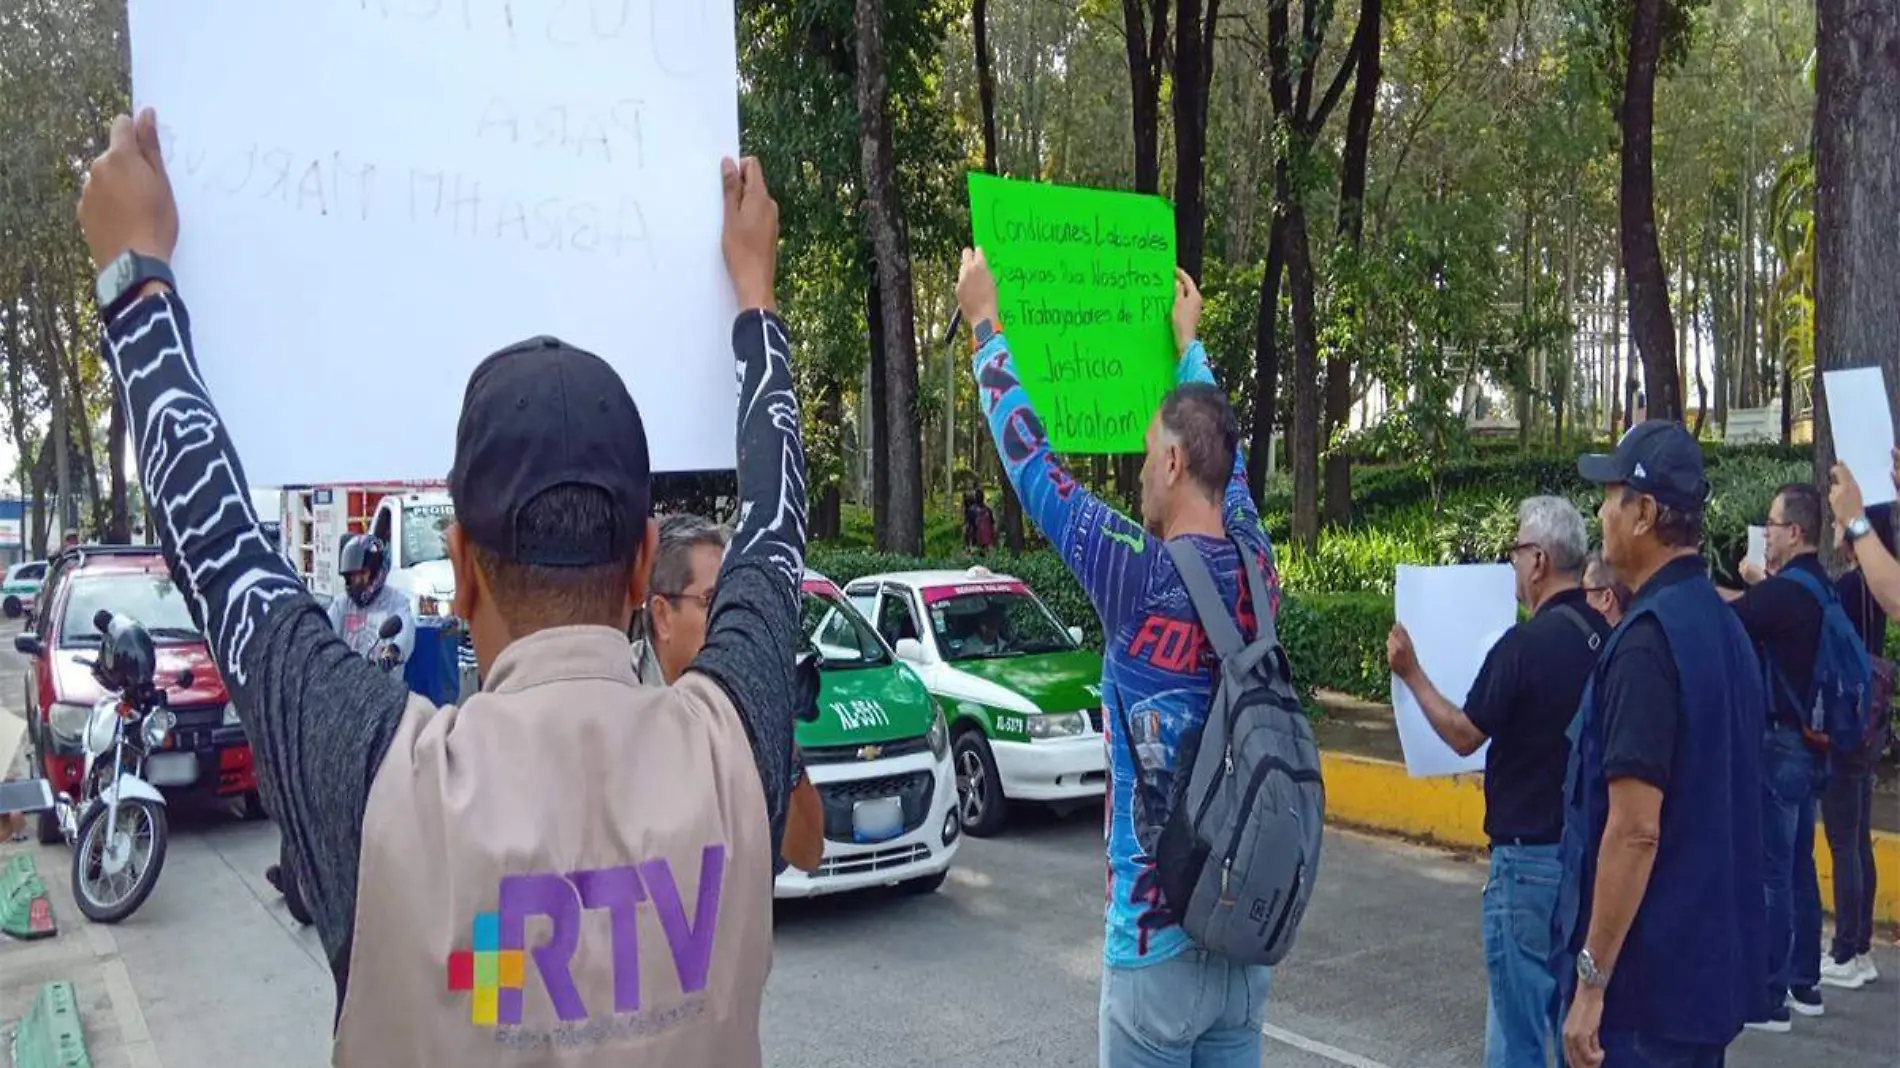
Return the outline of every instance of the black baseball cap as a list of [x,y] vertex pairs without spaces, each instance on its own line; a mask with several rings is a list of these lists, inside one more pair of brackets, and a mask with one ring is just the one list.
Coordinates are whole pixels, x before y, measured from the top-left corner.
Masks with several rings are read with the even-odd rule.
[[[537,566],[586,567],[628,560],[643,540],[650,511],[651,484],[648,445],[640,413],[619,375],[600,357],[544,335],[519,342],[489,356],[471,374],[464,396],[449,484],[459,525],[476,543],[508,560]],[[567,484],[594,487],[610,500],[610,522],[599,531],[577,532],[574,538],[554,539],[520,528],[521,513],[541,493]]]
[[1583,478],[1598,485],[1625,484],[1666,506],[1685,511],[1702,511],[1709,492],[1701,448],[1693,436],[1680,423],[1659,419],[1641,422],[1625,433],[1612,454],[1588,454],[1579,458],[1578,471]]

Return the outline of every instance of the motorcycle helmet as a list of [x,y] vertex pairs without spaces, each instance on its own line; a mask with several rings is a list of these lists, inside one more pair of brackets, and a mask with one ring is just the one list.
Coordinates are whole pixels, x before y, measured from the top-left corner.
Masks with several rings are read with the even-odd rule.
[[346,542],[341,552],[340,569],[345,578],[348,596],[359,607],[368,607],[382,590],[388,570],[388,556],[381,540],[373,535],[358,535]]

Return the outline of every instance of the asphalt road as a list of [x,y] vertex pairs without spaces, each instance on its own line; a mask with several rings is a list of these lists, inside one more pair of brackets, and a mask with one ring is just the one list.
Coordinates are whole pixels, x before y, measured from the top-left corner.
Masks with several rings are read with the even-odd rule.
[[[780,1068],[856,1064],[882,1066],[1094,1066],[1103,876],[1098,809],[1065,819],[1023,812],[1000,839],[967,841],[943,890],[921,899],[880,892],[781,905],[763,1029],[768,1064]],[[1481,1063],[1484,983],[1478,924],[1483,869],[1468,859],[1342,832],[1328,836],[1319,891],[1293,954],[1275,976],[1262,1064],[1290,1068],[1463,1068]],[[294,924],[261,875],[276,853],[275,829],[218,812],[180,812],[161,883],[140,913],[119,927],[92,937],[69,909],[63,938],[93,937],[122,964],[162,1065],[254,1063],[313,1068],[326,1063],[333,989],[313,933]],[[1744,1035],[1731,1050],[1730,1065],[1890,1068],[1900,1062],[1900,955],[1888,944],[1877,952],[1884,981],[1861,992],[1830,992],[1827,1018],[1797,1021],[1793,1036]],[[0,702],[18,700],[9,629],[0,629]],[[65,851],[45,848],[40,865],[52,878],[64,879]],[[5,994],[8,954],[21,948],[0,944],[0,996]]]

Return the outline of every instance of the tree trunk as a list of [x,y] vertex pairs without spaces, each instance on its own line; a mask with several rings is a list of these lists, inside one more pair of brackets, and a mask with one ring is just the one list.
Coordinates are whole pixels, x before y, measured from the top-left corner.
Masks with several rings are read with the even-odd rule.
[[1159,157],[1159,127],[1160,93],[1167,35],[1168,0],[1123,0],[1124,29],[1131,90],[1131,115],[1134,151],[1134,192],[1150,194],[1158,192],[1160,168]]
[[1286,218],[1287,250],[1285,256],[1290,290],[1294,349],[1293,381],[1294,413],[1291,448],[1293,473],[1293,535],[1295,542],[1308,549],[1316,547],[1319,527],[1318,496],[1319,408],[1320,404],[1315,327],[1314,278],[1303,207],[1295,206]]
[[[1823,370],[1883,365],[1890,411],[1900,411],[1900,361],[1893,346],[1900,333],[1900,271],[1894,270],[1893,251],[1900,246],[1900,180],[1896,180],[1895,161],[1900,158],[1900,11],[1891,0],[1819,0],[1817,11],[1816,195],[1815,386],[1821,390]],[[1815,473],[1818,484],[1828,485],[1834,458],[1831,424],[1823,392],[1814,406]]]
[[891,472],[887,540],[879,549],[921,556],[923,545],[923,497],[921,479],[921,445],[915,407],[918,383],[913,284],[902,207],[896,181],[896,164],[889,110],[889,84],[885,64],[883,5],[877,0],[856,0],[859,116],[865,193],[870,236],[875,252],[879,281],[886,369],[883,394],[877,399],[885,413]]
[[[988,38],[987,15],[988,0],[973,0],[972,12],[975,61],[977,68],[984,152],[984,171],[993,175],[999,173],[993,61]],[[997,466],[1000,474],[1001,532],[1004,543],[1012,552],[1021,552],[1024,546],[1024,519],[1021,503],[998,458]],[[990,430],[985,426],[979,428],[978,442],[990,442]],[[978,444],[978,455],[994,451],[993,446]],[[973,464],[973,470],[983,471],[983,464]]]
[[[812,541],[835,540],[841,535],[841,493],[838,479],[832,478],[826,480],[811,511],[811,537]],[[822,425],[836,428],[843,426],[844,404],[842,383],[834,377],[825,383],[821,392],[815,420]]]
[[886,391],[887,352],[881,291],[876,266],[868,263],[866,295],[866,320],[870,351],[868,357],[869,379],[870,446],[872,461],[872,504],[874,545],[882,546],[889,543],[891,469],[889,451],[891,430],[888,424],[888,413],[881,400]]
[[131,540],[128,488],[125,476],[125,449],[127,430],[126,415],[120,392],[116,388],[111,391],[111,403],[108,431],[108,499],[107,516],[104,529],[104,540],[110,544],[129,544]]
[[[1342,164],[1338,226],[1339,239],[1356,254],[1362,246],[1369,149],[1381,74],[1381,34],[1382,0],[1363,0],[1356,36],[1357,71],[1347,119]],[[1337,345],[1328,350],[1325,372],[1325,433],[1328,441],[1345,427],[1351,417],[1352,391],[1352,352]],[[1330,451],[1324,462],[1325,522],[1344,525],[1351,515],[1351,463],[1346,452]],[[1344,310],[1347,321],[1355,321],[1355,310],[1349,304]]]
[[1653,140],[1655,83],[1661,48],[1661,0],[1635,0],[1630,28],[1627,75],[1621,110],[1622,139],[1619,203],[1621,252],[1626,271],[1632,340],[1643,364],[1647,418],[1680,419],[1683,413],[1665,271],[1657,238],[1654,205]]
[[1273,444],[1277,411],[1277,392],[1280,360],[1277,345],[1277,326],[1281,280],[1284,269],[1284,222],[1276,217],[1269,237],[1267,263],[1261,284],[1257,318],[1249,478],[1256,500],[1264,499],[1267,489],[1268,465]]
[[1201,0],[1178,0],[1176,16],[1172,99],[1175,124],[1176,177],[1174,190],[1178,265],[1198,282],[1202,274],[1206,228],[1205,171],[1209,99],[1214,61],[1214,32],[1220,0],[1207,0],[1204,20]]

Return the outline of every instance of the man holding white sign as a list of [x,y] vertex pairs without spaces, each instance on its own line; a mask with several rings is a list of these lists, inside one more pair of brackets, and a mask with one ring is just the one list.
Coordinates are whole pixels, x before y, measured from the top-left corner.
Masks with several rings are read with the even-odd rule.
[[759,1065],[758,1017],[770,957],[772,866],[794,776],[792,682],[805,532],[804,459],[786,335],[773,310],[778,213],[754,161],[724,163],[724,257],[742,312],[731,330],[743,395],[736,429],[742,521],[722,570],[703,651],[673,687],[641,687],[628,656],[626,628],[645,594],[656,542],[645,429],[623,382],[602,359],[543,336],[487,357],[467,382],[449,479],[457,520],[445,533],[457,579],[455,615],[468,621],[485,688],[462,707],[436,708],[352,653],[258,527],[241,467],[196,366],[186,312],[168,267],[179,225],[152,112],[114,121],[109,148],[89,172],[79,215],[96,264],[108,362],[121,388],[162,548],[210,643],[258,758],[261,789],[287,840],[339,988],[336,1064]]
[[1566,733],[1610,626],[1589,603],[1580,584],[1587,548],[1586,527],[1576,507],[1560,497],[1534,497],[1521,502],[1516,538],[1509,552],[1519,600],[1533,616],[1509,629],[1490,651],[1462,709],[1443,695],[1422,668],[1405,627],[1395,623],[1386,644],[1390,668],[1412,693],[1436,733],[1460,755],[1470,756],[1489,738],[1484,783],[1491,867],[1483,895],[1483,937],[1489,982],[1485,1068],[1505,1068],[1544,1063],[1560,1050],[1559,977],[1552,971],[1554,923],[1562,871],[1563,783],[1570,749]]

